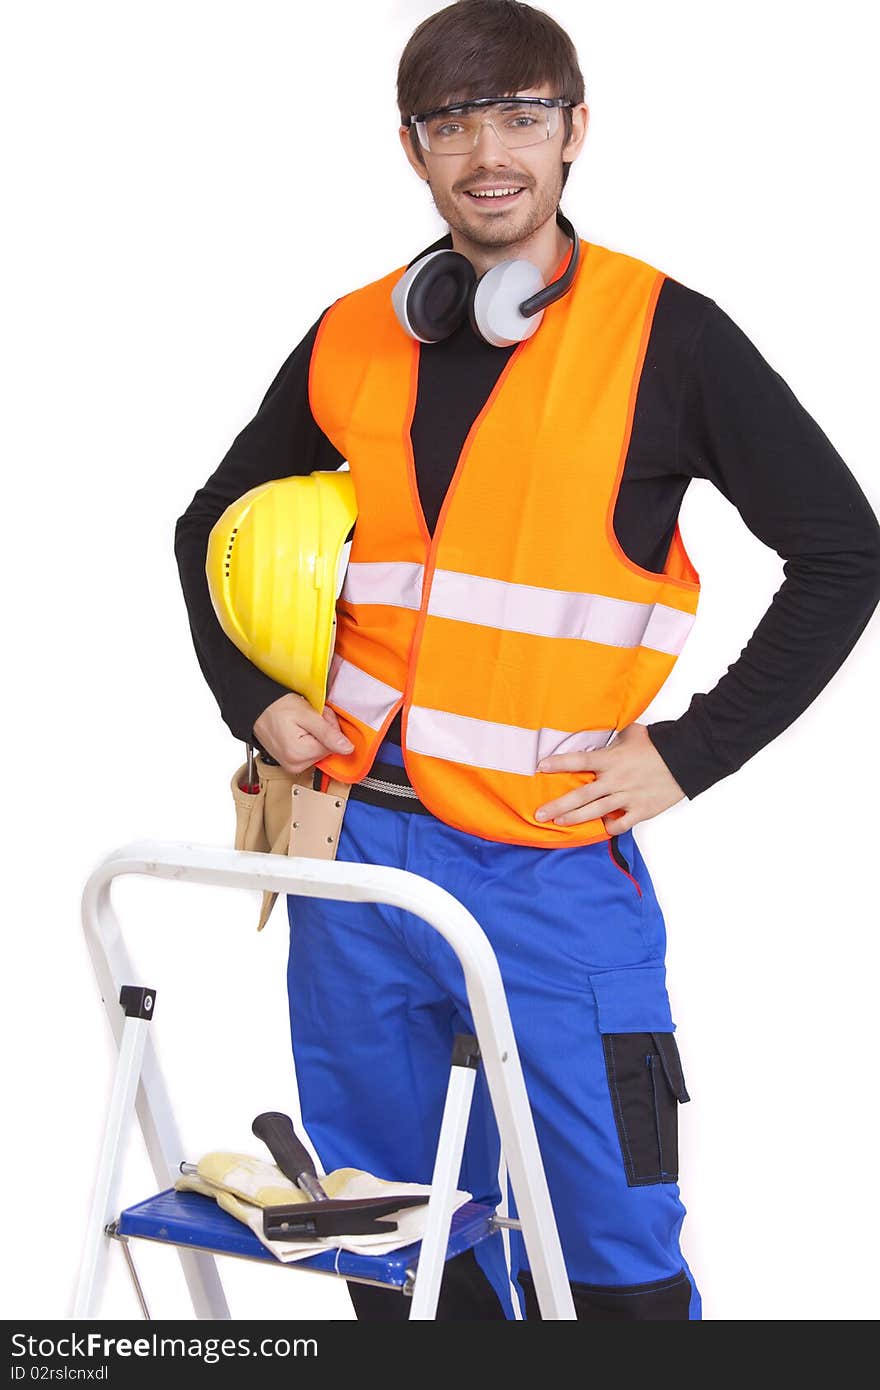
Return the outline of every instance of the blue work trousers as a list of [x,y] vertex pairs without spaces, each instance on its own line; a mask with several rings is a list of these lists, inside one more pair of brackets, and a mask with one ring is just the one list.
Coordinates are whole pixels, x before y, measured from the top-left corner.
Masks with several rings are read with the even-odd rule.
[[[632,830],[596,844],[547,850],[495,842],[457,830],[434,817],[348,799],[337,860],[399,867],[421,875],[452,893],[481,924],[498,958],[578,1318],[603,1319],[700,1318],[700,1296],[678,1244],[684,1209],[678,1188],[677,1110],[687,1096],[665,982],[665,922]],[[395,907],[289,895],[287,899],[291,931],[288,982],[292,1045],[302,1118],[325,1171],[351,1165],[395,1181],[430,1183],[455,1034],[475,1032],[458,959],[443,937],[421,919]],[[499,1140],[482,1067],[477,1077],[459,1186],[493,1207],[510,1194],[500,1159]],[[539,1317],[521,1234],[506,1230],[479,1244],[474,1253],[507,1318]]]

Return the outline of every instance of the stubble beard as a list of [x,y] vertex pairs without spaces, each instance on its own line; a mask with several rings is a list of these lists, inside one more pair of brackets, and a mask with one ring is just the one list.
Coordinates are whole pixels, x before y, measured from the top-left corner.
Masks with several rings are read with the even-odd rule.
[[564,166],[561,162],[556,179],[537,186],[525,184],[527,202],[525,208],[510,208],[511,216],[500,214],[496,217],[488,217],[476,211],[471,218],[463,215],[462,198],[468,195],[450,192],[438,194],[428,180],[428,187],[436,210],[448,227],[475,245],[493,248],[524,241],[556,213],[561,198]]

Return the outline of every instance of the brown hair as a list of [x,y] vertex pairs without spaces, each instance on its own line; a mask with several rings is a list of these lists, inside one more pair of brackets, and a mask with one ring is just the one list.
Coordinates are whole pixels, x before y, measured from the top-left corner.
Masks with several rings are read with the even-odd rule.
[[[584,101],[584,82],[573,43],[565,31],[545,12],[517,0],[458,0],[425,19],[410,36],[399,61],[397,80],[397,99],[402,125],[413,113],[480,96],[514,94],[545,83],[575,105]],[[410,127],[410,144],[419,161],[425,165],[415,127]],[[565,145],[569,141],[572,127],[571,110],[563,108]],[[564,161],[563,187],[572,165]]]

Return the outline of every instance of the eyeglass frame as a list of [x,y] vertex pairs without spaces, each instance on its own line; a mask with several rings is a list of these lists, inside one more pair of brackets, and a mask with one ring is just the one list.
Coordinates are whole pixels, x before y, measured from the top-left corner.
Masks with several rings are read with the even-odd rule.
[[[431,117],[442,114],[459,112],[472,107],[516,103],[542,106],[546,108],[572,108],[574,103],[563,97],[552,98],[532,96],[519,96],[515,94],[509,95],[463,100],[446,105],[421,113],[412,113],[403,123],[410,128],[424,122]],[[417,131],[420,146],[429,153],[436,155],[454,156],[456,152],[446,151],[432,151],[422,140],[421,133]],[[532,146],[518,146],[512,147],[505,145],[505,148],[528,148]],[[479,134],[475,137],[474,148],[479,138]],[[538,146],[543,141],[539,140],[533,143]]]

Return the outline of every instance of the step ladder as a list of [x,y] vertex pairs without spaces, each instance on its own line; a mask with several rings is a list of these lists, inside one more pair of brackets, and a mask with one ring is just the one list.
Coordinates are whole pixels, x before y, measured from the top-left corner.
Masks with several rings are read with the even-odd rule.
[[[184,842],[139,841],[119,848],[106,857],[87,880],[82,897],[82,921],[92,962],[119,1052],[74,1300],[73,1319],[96,1317],[112,1244],[120,1243],[144,1317],[150,1317],[129,1247],[131,1237],[158,1241],[177,1248],[195,1314],[198,1319],[231,1318],[214,1256],[226,1254],[272,1262],[280,1269],[310,1269],[393,1288],[411,1297],[410,1319],[434,1319],[445,1261],[507,1226],[521,1229],[542,1319],[572,1319],[576,1317],[498,962],[487,937],[471,913],[450,893],[417,874],[391,867],[283,856]],[[281,1264],[245,1225],[220,1209],[211,1198],[173,1189],[186,1156],[150,1034],[157,990],[138,982],[111,899],[112,880],[128,874],[252,890],[391,905],[419,916],[447,940],[461,963],[475,1033],[455,1040],[422,1240],[415,1244],[379,1257],[326,1248],[302,1261]],[[482,1063],[519,1216],[514,1221],[477,1202],[451,1211],[458,1182],[478,1062]],[[121,1164],[134,1112],[161,1192],[122,1212],[116,1210]]]

